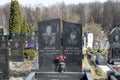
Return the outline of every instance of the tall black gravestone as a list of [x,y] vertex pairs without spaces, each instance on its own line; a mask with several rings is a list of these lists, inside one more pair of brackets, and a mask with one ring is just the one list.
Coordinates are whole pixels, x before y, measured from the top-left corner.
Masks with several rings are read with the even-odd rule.
[[55,61],[56,57],[56,56],[60,54],[61,43],[60,34],[60,19],[52,19],[54,20],[43,21],[39,22],[38,38],[39,52],[39,67],[40,71],[44,72],[51,71],[55,71],[56,67]]
[[11,48],[11,61],[16,62],[23,62],[24,61],[23,48],[24,48],[23,45],[22,40],[12,40],[11,42],[10,40]]
[[67,67],[67,71],[72,72],[78,72],[82,71],[82,25],[81,24],[77,24],[68,22],[64,22],[63,25],[63,45],[64,55],[68,56],[67,57],[66,63]]
[[[1,72],[0,76],[1,76],[0,79],[3,80],[9,80],[9,57],[8,44],[8,39],[7,35],[0,35],[0,72]],[[1,74],[2,74],[3,75],[1,75]]]
[[[109,53],[108,60],[109,58],[109,63],[116,63],[117,61],[117,63],[120,62],[120,29],[119,28],[115,28],[110,32],[109,37],[109,42],[110,44]],[[119,64],[120,64],[120,63],[119,63]]]

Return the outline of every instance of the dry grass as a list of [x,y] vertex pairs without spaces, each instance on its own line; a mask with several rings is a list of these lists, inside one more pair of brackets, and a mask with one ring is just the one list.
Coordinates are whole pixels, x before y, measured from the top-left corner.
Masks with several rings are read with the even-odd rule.
[[19,77],[17,78],[11,77],[10,80],[25,80],[23,78]]
[[[91,73],[93,78],[95,79],[106,78],[107,76],[107,74],[105,73],[100,76],[97,75],[95,71],[95,66],[90,64],[87,58],[87,56],[84,56],[84,58],[82,62],[82,68],[84,69],[86,67],[91,69]],[[86,55],[86,51],[83,51],[83,54]]]

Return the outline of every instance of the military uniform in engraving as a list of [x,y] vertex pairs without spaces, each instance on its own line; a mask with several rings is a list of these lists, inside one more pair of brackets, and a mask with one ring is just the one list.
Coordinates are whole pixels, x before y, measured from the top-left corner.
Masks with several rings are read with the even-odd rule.
[[51,45],[55,44],[56,38],[55,39],[56,34],[52,32],[52,27],[51,26],[47,26],[46,29],[46,33],[43,33],[42,35],[44,39],[45,44]]

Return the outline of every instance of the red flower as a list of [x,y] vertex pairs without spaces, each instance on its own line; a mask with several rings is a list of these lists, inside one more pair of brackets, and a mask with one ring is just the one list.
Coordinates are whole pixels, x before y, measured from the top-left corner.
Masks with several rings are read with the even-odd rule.
[[60,61],[63,61],[68,58],[65,56],[59,55],[61,56],[56,57],[56,59]]

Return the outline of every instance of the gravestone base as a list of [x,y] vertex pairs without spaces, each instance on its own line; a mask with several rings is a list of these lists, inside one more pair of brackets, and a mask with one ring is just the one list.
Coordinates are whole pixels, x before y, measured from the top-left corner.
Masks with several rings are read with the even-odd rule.
[[35,79],[38,80],[87,80],[84,72],[66,72],[62,73],[56,72],[36,72],[35,75]]
[[120,59],[110,59],[109,62],[110,64],[119,65],[120,65]]

